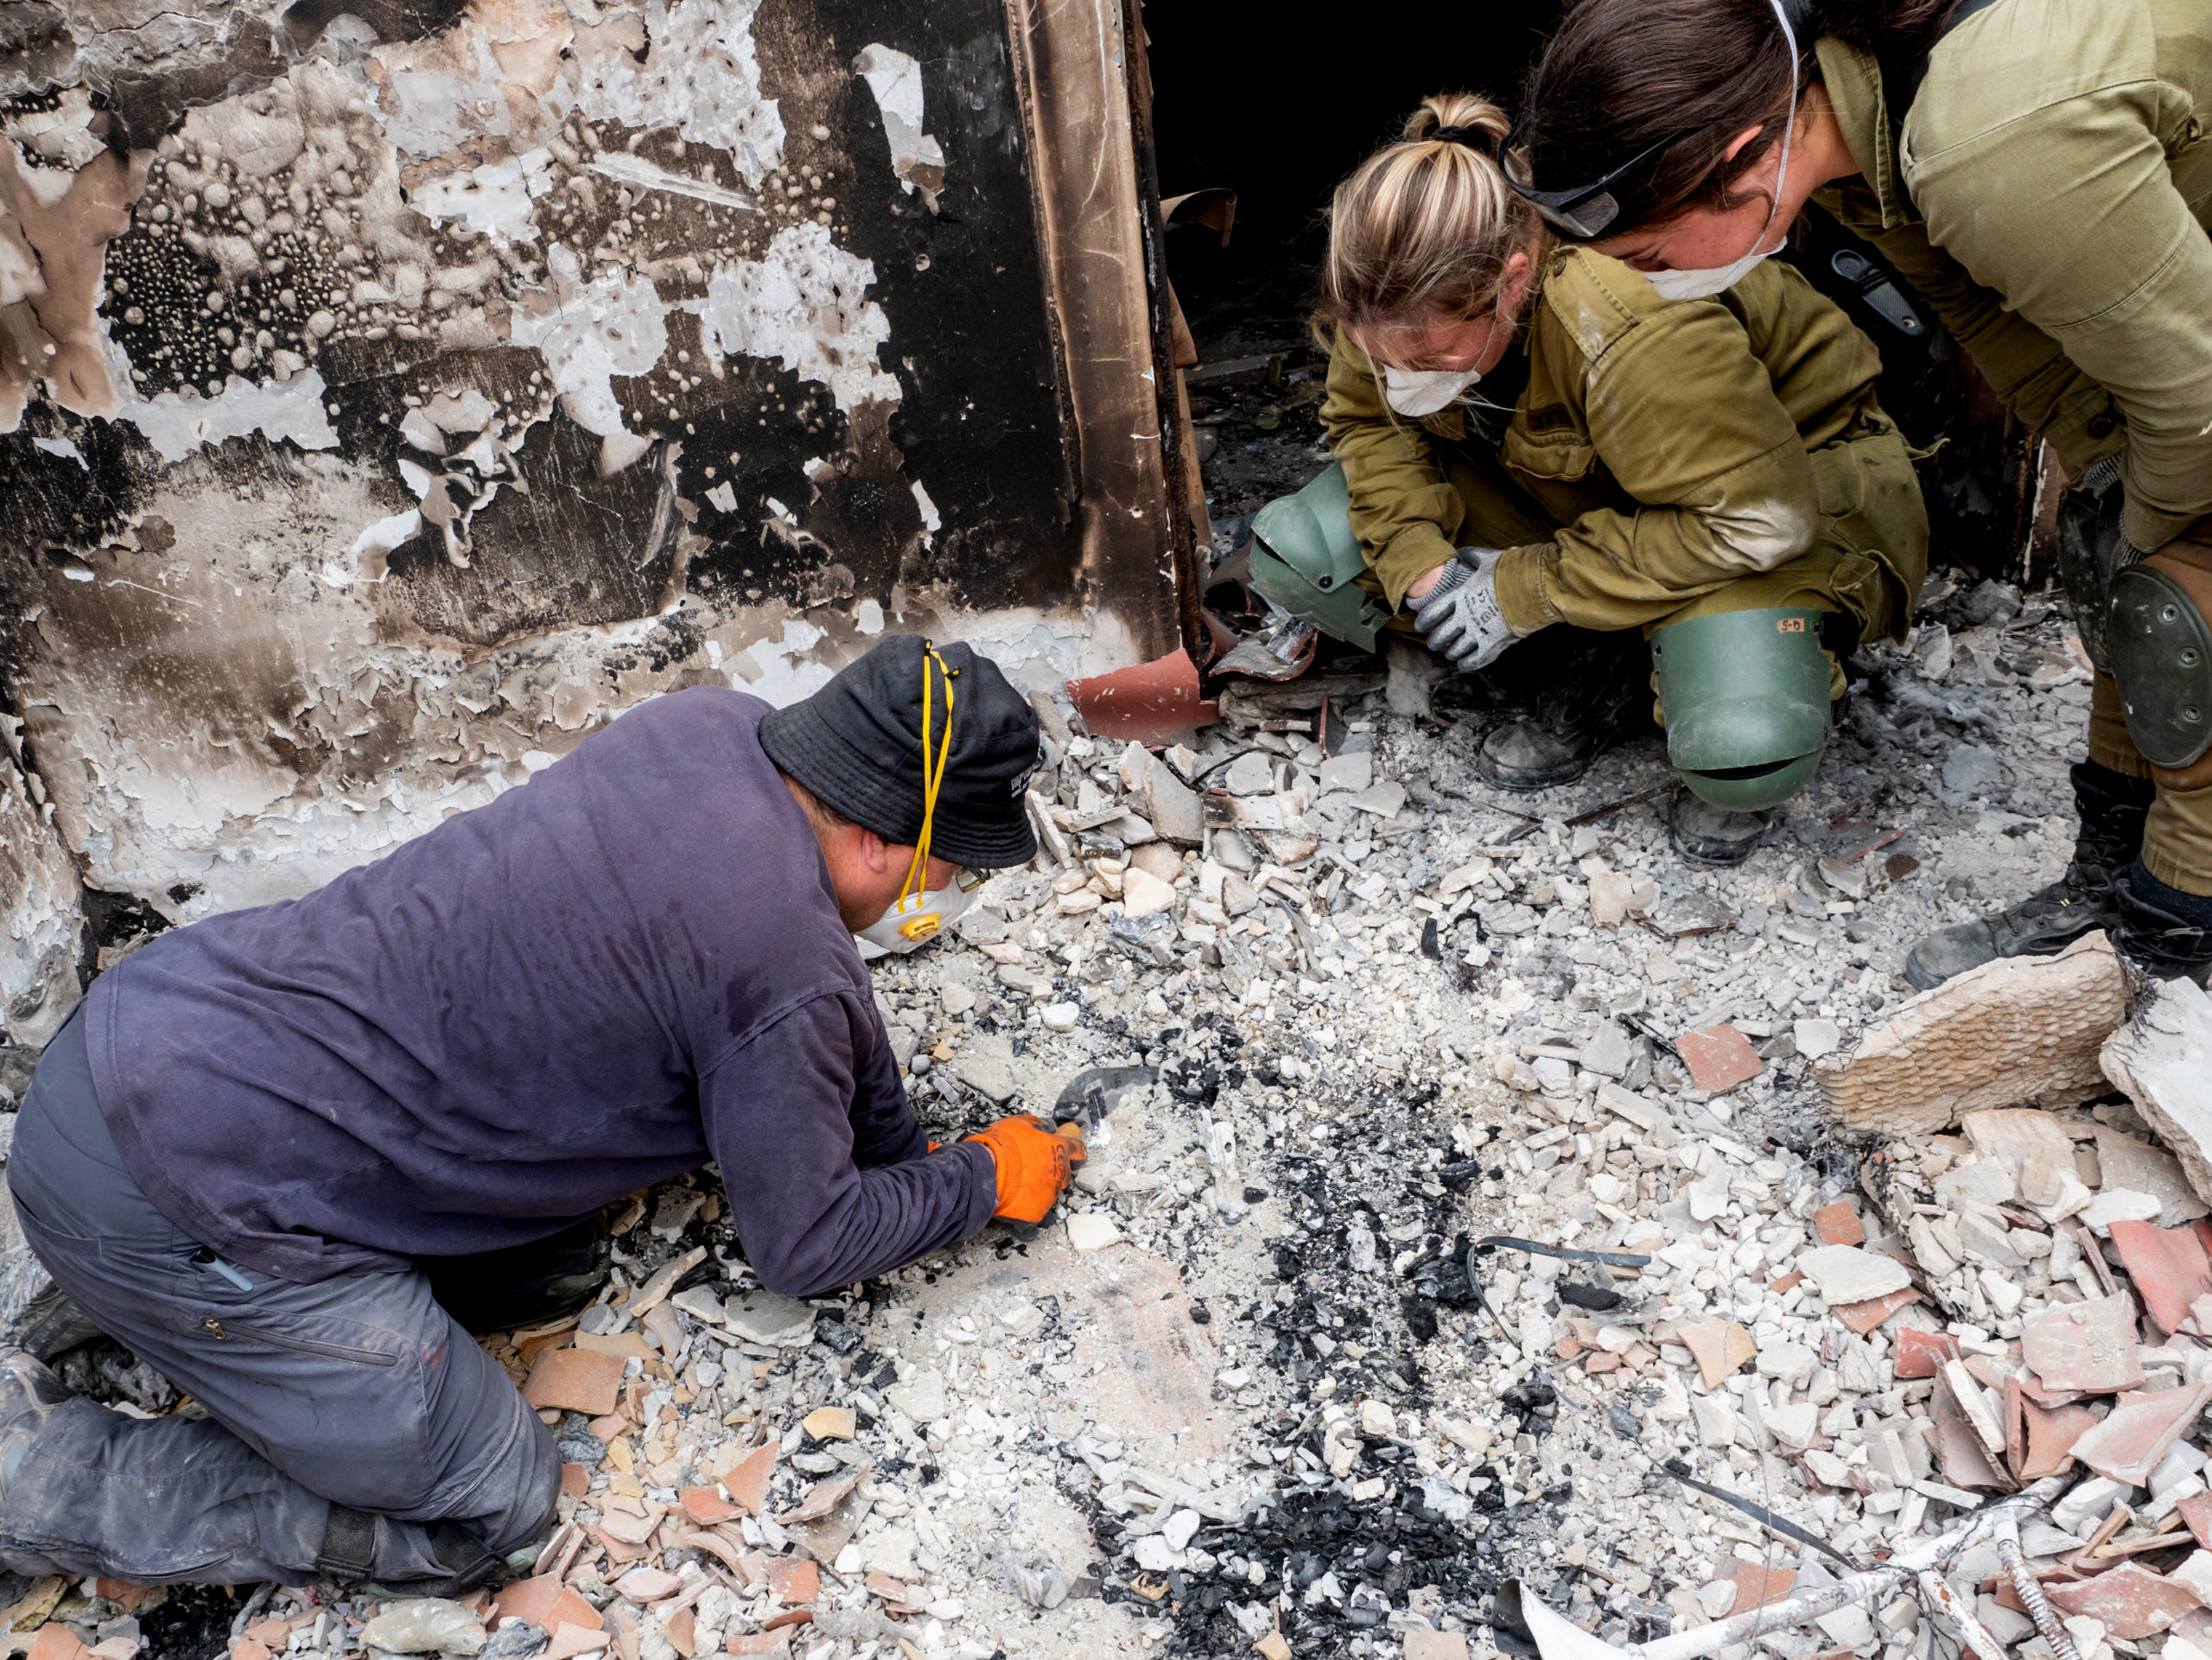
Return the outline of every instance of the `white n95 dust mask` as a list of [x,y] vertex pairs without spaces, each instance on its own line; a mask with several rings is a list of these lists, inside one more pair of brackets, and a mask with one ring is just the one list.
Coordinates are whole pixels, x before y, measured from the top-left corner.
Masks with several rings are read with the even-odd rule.
[[[1482,378],[1479,368],[1459,371],[1410,371],[1386,365],[1383,372],[1385,400],[1396,414],[1416,418],[1439,412],[1452,404]],[[1477,353],[1478,361],[1487,353],[1498,321],[1494,312],[1484,345]]]
[[[925,891],[933,829],[934,812],[949,762],[954,699],[951,671],[932,645],[924,647],[921,735],[924,792],[924,821],[899,900],[877,921],[860,932],[855,938],[881,952],[904,954],[917,950],[971,906],[975,894],[987,879],[987,874],[963,868],[944,888]],[[944,700],[943,735],[932,759],[933,684],[930,670],[933,663],[943,676]]]
[[945,887],[903,896],[876,922],[861,932],[856,938],[888,953],[903,954],[917,950],[971,907],[976,893],[987,879],[987,874],[962,868]]
[[1725,291],[1745,277],[1757,264],[1781,249],[1786,240],[1787,226],[1774,239],[1772,247],[1760,248],[1772,229],[1787,175],[1799,86],[1796,67],[1797,48],[1793,29],[1780,0],[1771,0],[1790,54],[1792,87],[1783,132],[1779,164],[1768,216],[1748,252],[1724,267],[1676,269],[1644,272],[1655,290],[1664,299],[1677,301],[1713,296]]
[[1390,366],[1384,370],[1386,401],[1395,413],[1410,417],[1421,417],[1443,410],[1480,379],[1479,371],[1452,372],[1444,371],[1425,372],[1404,371]]

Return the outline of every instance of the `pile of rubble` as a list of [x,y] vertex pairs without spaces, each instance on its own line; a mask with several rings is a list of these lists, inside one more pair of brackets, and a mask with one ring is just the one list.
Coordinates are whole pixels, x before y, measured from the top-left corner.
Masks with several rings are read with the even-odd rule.
[[[1039,861],[996,878],[951,938],[874,965],[879,1000],[919,1113],[940,1140],[1017,1109],[1080,1119],[1092,1151],[1058,1219],[1041,1231],[1001,1230],[838,1296],[794,1304],[752,1281],[711,1172],[641,1195],[619,1222],[616,1280],[580,1320],[486,1339],[554,1427],[566,1465],[558,1530],[497,1594],[435,1606],[327,1586],[245,1597],[231,1608],[235,1660],[430,1651],[510,1660],[715,1656],[1398,1655],[1437,1660],[1558,1646],[1553,1614],[1617,1645],[1737,1619],[1770,1604],[1786,1622],[1755,1642],[1777,1657],[1948,1655],[1965,1619],[1983,1660],[2204,1660],[2212,1654],[2211,1396],[2212,1008],[2190,987],[2133,998],[2102,941],[1916,996],[1897,975],[1913,938],[2054,876],[2069,848],[2053,786],[2085,716],[2086,690],[2056,609],[1986,586],[1951,588],[1910,650],[1870,650],[1820,779],[1751,862],[1729,873],[1688,868],[1669,852],[1662,815],[1672,779],[1656,737],[1619,749],[1582,785],[1535,799],[1489,791],[1469,764],[1491,710],[1454,703],[1416,658],[1344,663],[1223,694],[1217,724],[1148,747],[1046,699],[1047,761],[1030,786]],[[6,1619],[39,1660],[204,1660],[154,1631],[134,1587],[29,1586]],[[121,1355],[88,1350],[72,1378],[143,1410],[188,1409]],[[2002,1528],[1942,1554],[1947,1530],[2016,1491],[2018,1561],[2048,1617],[2038,1625]],[[1866,1593],[1855,1570],[1918,1551],[1934,1566]]]

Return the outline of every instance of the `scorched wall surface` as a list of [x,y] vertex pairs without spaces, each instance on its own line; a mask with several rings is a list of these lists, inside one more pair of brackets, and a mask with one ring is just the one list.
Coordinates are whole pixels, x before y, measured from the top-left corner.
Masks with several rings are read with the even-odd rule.
[[[290,5],[15,0],[0,30],[0,665],[10,753],[0,760],[0,1018],[16,1041],[40,1041],[74,997],[74,878],[175,920],[296,894],[527,777],[625,706],[700,679],[801,696],[887,628],[969,638],[1032,682],[1154,656],[1175,645],[1173,571],[1148,542],[1114,576],[1086,505],[1067,353],[1047,291],[1084,277],[1039,251],[1052,217],[1032,188],[1021,20],[990,0],[907,7],[851,0],[299,0]],[[1112,10],[1098,15],[1101,67],[1122,62]]]

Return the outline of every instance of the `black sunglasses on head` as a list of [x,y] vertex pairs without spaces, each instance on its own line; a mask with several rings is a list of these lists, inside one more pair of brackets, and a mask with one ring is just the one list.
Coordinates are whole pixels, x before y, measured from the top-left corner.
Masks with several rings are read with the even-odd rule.
[[1617,220],[1622,209],[1610,188],[1616,181],[1675,143],[1702,129],[1694,126],[1670,133],[1590,184],[1566,190],[1540,190],[1535,188],[1521,148],[1523,130],[1517,125],[1499,150],[1500,170],[1512,190],[1532,205],[1547,222],[1570,238],[1587,241],[1603,235]]

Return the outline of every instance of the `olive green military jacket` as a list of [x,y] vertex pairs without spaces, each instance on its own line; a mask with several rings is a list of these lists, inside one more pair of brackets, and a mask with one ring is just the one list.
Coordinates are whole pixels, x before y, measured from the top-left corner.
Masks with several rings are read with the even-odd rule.
[[[1902,444],[1872,402],[1878,358],[1870,341],[1791,267],[1769,260],[1719,297],[1682,302],[1663,300],[1640,273],[1584,248],[1553,251],[1524,335],[1529,377],[1501,436],[1485,437],[1459,407],[1415,420],[1389,412],[1370,363],[1341,333],[1335,344],[1322,413],[1330,447],[1347,474],[1352,526],[1394,610],[1412,582],[1466,544],[1507,548],[1497,583],[1506,621],[1523,635],[1560,620],[1598,629],[1638,626],[1747,576],[1766,573],[1812,550],[1827,521],[1856,511],[1868,495],[1862,446],[1838,442],[1876,426],[1888,438],[1892,478],[1877,485],[1895,505],[1900,564],[1925,560],[1925,523]],[[1825,462],[1808,454],[1827,445],[1839,453]]]
[[1877,247],[1911,282],[2022,419],[2049,441],[2071,478],[2103,456],[2125,450],[2126,530],[2137,546],[2155,550],[2212,507],[2212,7],[2201,0],[1997,0],[1937,44],[1896,149],[1875,60],[1831,38],[1816,44],[1824,82],[1861,176],[1824,188],[1814,199]]

